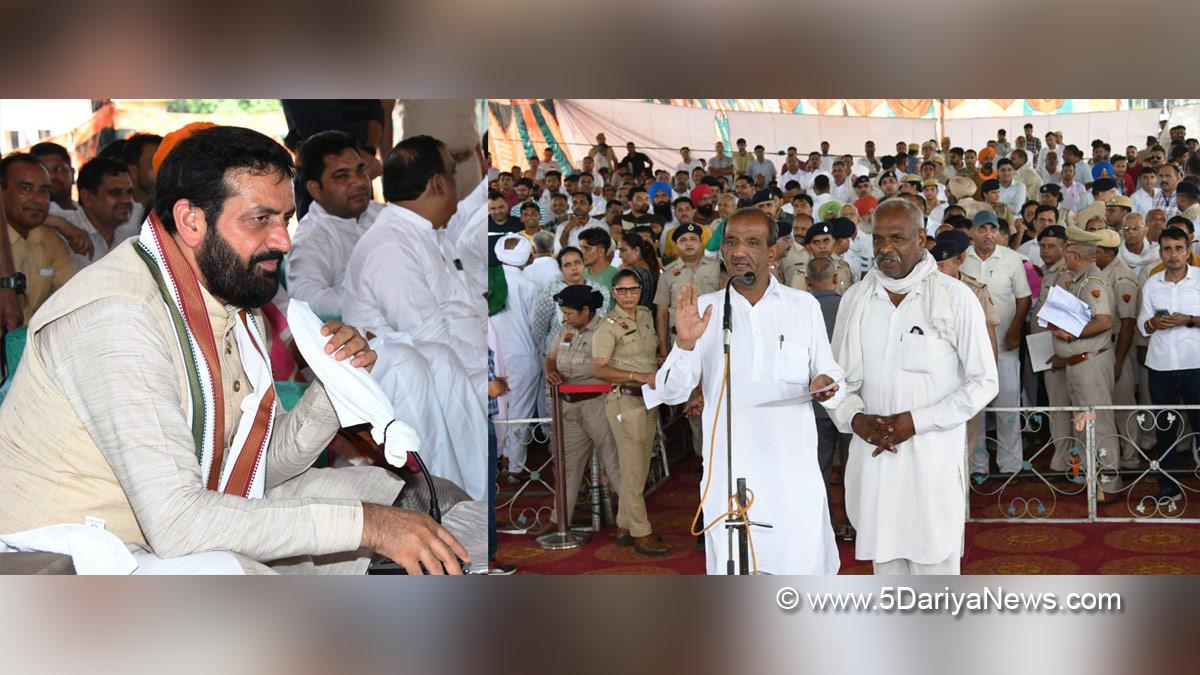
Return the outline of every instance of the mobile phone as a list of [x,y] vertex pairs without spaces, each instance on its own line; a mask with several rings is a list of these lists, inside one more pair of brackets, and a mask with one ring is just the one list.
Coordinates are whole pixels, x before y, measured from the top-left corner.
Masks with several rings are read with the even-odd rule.
[[1169,311],[1166,309],[1159,309],[1155,311],[1155,317],[1160,317],[1169,314]]

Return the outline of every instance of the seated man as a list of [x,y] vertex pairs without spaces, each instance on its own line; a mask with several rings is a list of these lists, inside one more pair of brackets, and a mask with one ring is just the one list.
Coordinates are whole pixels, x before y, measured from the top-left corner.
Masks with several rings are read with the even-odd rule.
[[[482,225],[483,192],[478,188],[460,205],[454,175],[456,166],[442,142],[427,136],[415,136],[397,145],[384,165],[383,190],[388,203],[355,247],[347,264],[342,314],[346,322],[374,335],[372,345],[379,353],[381,368],[373,376],[394,402],[398,418],[408,422],[403,406],[426,414],[440,409],[450,424],[444,441],[432,440],[426,458],[431,473],[456,483],[477,500],[487,499],[487,437],[485,425],[462,422],[486,419],[486,305],[482,291],[471,277],[474,269],[464,262],[456,242],[483,238],[470,234]],[[429,395],[414,394],[405,372],[412,368],[427,369],[434,389]],[[475,223],[464,223],[454,215],[459,209],[476,214]]]
[[353,137],[342,131],[327,131],[310,136],[298,149],[299,170],[304,174],[303,186],[314,202],[300,221],[286,266],[289,297],[307,302],[315,313],[323,317],[342,316],[341,298],[347,262],[356,243],[372,224],[383,206],[372,200],[372,189],[365,162],[359,153]]
[[[279,263],[291,247],[286,225],[294,210],[291,158],[281,145],[256,131],[214,126],[176,144],[159,169],[155,209],[137,237],[122,244],[54,295],[30,322],[28,346],[0,416],[0,532],[12,533],[56,524],[89,522],[112,532],[134,550],[169,559],[205,552],[229,552],[221,556],[249,572],[270,572],[262,563],[287,560],[289,570],[352,573],[365,571],[372,551],[388,556],[413,573],[462,572],[457,559],[467,555],[452,535],[425,515],[392,507],[403,484],[394,474],[377,467],[310,468],[339,427],[333,406],[321,383],[314,383],[289,414],[276,411],[261,308],[277,292]],[[324,325],[327,353],[371,369],[377,357],[353,328],[332,321]]]
[[141,210],[134,200],[134,190],[131,176],[126,165],[120,161],[105,157],[95,157],[81,167],[77,181],[81,209],[75,212],[71,222],[87,233],[92,243],[92,251],[89,256],[72,252],[72,258],[78,268],[82,269],[103,257],[122,241],[136,235],[141,223],[133,224],[131,217]]
[[15,271],[25,275],[26,291],[19,299],[25,323],[29,322],[32,316],[53,293],[63,287],[76,271],[76,267],[65,244],[53,231],[44,226],[48,214],[50,198],[50,180],[46,167],[31,154],[15,153],[0,160],[0,184],[9,231],[9,239]]

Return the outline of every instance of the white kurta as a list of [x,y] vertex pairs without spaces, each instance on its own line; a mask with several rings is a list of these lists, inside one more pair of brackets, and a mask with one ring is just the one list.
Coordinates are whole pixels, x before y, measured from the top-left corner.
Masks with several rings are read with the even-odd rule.
[[[859,386],[847,381],[844,400],[831,415],[842,433],[852,433],[851,421],[856,414],[890,415],[911,410],[917,435],[898,446],[898,452],[871,457],[874,447],[855,434],[851,443],[845,477],[847,515],[857,531],[856,559],[885,562],[901,558],[924,564],[940,563],[962,549],[967,485],[964,474],[966,422],[998,394],[998,378],[981,305],[966,285],[945,275],[933,274],[949,296],[956,319],[957,350],[934,332],[919,285],[896,308],[880,285],[868,303],[861,330],[863,380]],[[847,305],[869,285],[857,283],[846,292],[838,318],[837,335],[848,316]]]
[[[537,401],[542,382],[543,364],[541,352],[533,336],[533,307],[540,289],[524,276],[522,270],[505,264],[503,268],[507,285],[506,308],[491,317],[491,325],[504,352],[508,377],[509,393],[502,397],[506,404],[508,419],[523,419],[533,417],[536,411]],[[497,428],[498,451],[500,456],[509,457],[509,466],[515,469],[525,465],[527,435],[524,427],[502,425]]]
[[556,261],[554,257],[544,256],[537,257],[526,267],[522,271],[523,276],[533,282],[536,287],[540,289],[555,281],[560,281],[563,277]]
[[[745,479],[754,496],[749,519],[774,525],[774,529],[754,528],[751,532],[759,570],[775,574],[837,574],[839,558],[832,532],[824,483],[818,466],[816,426],[811,403],[778,403],[807,394],[810,380],[823,373],[838,381],[844,377],[830,350],[819,304],[809,293],[781,285],[772,277],[766,294],[753,306],[736,291],[732,293],[733,331],[731,350],[734,450],[732,476]],[[691,352],[674,347],[656,377],[656,386],[666,403],[684,402],[702,379],[705,404],[703,413],[705,476],[709,471],[709,448],[723,373],[722,327],[724,294],[723,290],[699,297],[699,311],[714,307],[707,329]],[[711,463],[711,486],[704,502],[704,517],[710,522],[727,509],[726,425],[723,403]],[[707,570],[709,574],[725,574],[728,553],[726,529],[719,523],[706,536]],[[839,393],[828,405],[836,405],[844,394]]]
[[485,299],[475,292],[456,247],[442,231],[435,231],[428,220],[405,208],[389,203],[383,209],[372,226],[355,247],[347,266],[343,315],[351,325],[380,334],[389,330],[406,333],[416,342],[430,342],[444,345],[454,352],[468,372],[486,376]]
[[344,282],[342,313],[345,323],[378,336],[371,343],[379,353],[379,362],[371,374],[393,401],[397,418],[412,426],[429,449],[422,454],[432,473],[461,485],[476,500],[486,495],[486,426],[463,422],[486,419],[486,306],[482,296],[473,292],[465,270],[458,270],[456,249],[427,220],[402,207],[386,205],[351,253]]
[[370,202],[365,210],[357,219],[343,218],[329,214],[318,202],[313,202],[305,216],[299,222],[293,241],[293,247],[287,258],[286,269],[289,296],[307,302],[316,314],[323,317],[342,316],[342,297],[347,266],[355,245],[370,227],[383,208],[379,202]]

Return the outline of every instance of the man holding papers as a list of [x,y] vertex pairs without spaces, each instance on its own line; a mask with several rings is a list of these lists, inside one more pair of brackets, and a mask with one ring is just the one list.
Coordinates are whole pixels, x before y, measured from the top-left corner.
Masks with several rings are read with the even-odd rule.
[[[1048,318],[1057,315],[1047,310],[1056,309],[1056,287],[1052,289],[1039,318],[1047,320],[1054,339],[1054,355],[1051,360],[1052,368],[1062,369],[1065,375],[1068,403],[1072,406],[1112,406],[1114,357],[1109,336],[1113,322],[1109,283],[1095,264],[1097,245],[1102,242],[1103,233],[1089,232],[1070,225],[1066,230],[1069,243],[1065,255],[1067,291],[1084,306],[1072,312],[1070,307],[1057,314],[1065,325],[1061,327]],[[1100,468],[1099,497],[1102,501],[1106,494],[1121,489],[1121,480],[1118,473],[1119,451],[1112,411],[1096,410],[1095,437],[1099,449],[1098,458]]]

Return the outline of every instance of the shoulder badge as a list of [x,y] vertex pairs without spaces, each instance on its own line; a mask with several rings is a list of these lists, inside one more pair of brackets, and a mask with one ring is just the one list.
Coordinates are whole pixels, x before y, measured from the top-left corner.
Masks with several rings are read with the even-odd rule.
[[567,331],[564,335],[563,339],[564,343],[569,343],[572,341],[573,337],[573,333]]
[[1132,299],[1130,298],[1132,297],[1130,293],[1125,293],[1121,295],[1124,302],[1128,302]]
[[1093,288],[1091,292],[1091,295],[1095,298],[1100,298],[1101,296],[1101,290],[1098,288]]
[[623,329],[627,329],[629,328],[628,323],[622,320],[619,325]]
[[680,268],[676,268],[673,273],[673,276],[680,276],[682,269]]

